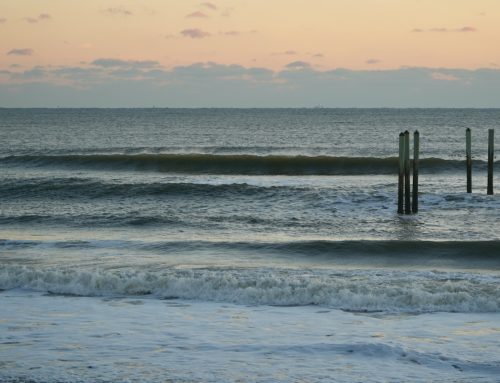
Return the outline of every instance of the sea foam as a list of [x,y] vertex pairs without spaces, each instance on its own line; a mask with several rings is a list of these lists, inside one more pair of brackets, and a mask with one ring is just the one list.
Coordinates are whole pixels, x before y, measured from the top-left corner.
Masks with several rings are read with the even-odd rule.
[[0,267],[0,289],[24,288],[53,293],[86,296],[111,296],[148,295],[161,299],[173,299],[178,298],[205,301],[225,302],[238,304],[291,306],[316,305],[352,311],[412,312],[416,313],[440,311],[451,312],[500,312],[500,278],[468,273],[423,272],[374,270],[354,270],[337,271],[260,268],[238,269],[231,268],[187,269],[180,268],[118,269],[74,270],[60,267],[46,268],[13,265]]

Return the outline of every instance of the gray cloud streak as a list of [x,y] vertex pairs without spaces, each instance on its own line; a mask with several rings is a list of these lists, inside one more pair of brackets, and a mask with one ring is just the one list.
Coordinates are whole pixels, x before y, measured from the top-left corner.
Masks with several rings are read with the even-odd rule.
[[14,48],[7,52],[7,55],[27,56],[30,56],[34,54],[34,50],[29,48]]
[[202,39],[211,36],[211,34],[200,29],[196,28],[191,28],[193,29],[185,29],[180,32],[182,36],[187,37],[194,39]]
[[46,21],[51,19],[51,15],[47,13],[43,13],[41,14],[40,14],[36,17],[24,17],[23,19],[27,22],[33,24],[35,24],[42,21]]
[[450,28],[439,27],[429,28],[430,29],[415,28],[411,31],[413,32],[418,33],[430,32],[439,33],[448,33],[452,32],[459,33],[466,33],[477,32],[478,30],[477,28],[470,26],[464,26],[464,27],[448,29]]
[[206,18],[209,16],[204,13],[199,11],[195,11],[187,15],[186,18]]
[[201,3],[200,6],[207,8],[211,10],[217,10],[218,8],[214,3],[208,2],[203,2],[205,3]]
[[110,7],[103,10],[104,13],[108,15],[115,16],[131,16],[133,13],[129,10],[121,6],[119,7]]
[[125,60],[109,58],[101,58],[95,60],[91,62],[92,65],[97,66],[108,68],[113,68],[117,67],[126,68],[132,67],[137,68],[152,68],[160,65],[157,61],[147,60]]

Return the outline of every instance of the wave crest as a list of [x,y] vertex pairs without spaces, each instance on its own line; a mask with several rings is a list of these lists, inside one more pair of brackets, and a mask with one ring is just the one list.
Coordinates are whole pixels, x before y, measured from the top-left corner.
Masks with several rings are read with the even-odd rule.
[[[268,156],[248,155],[183,154],[89,154],[85,155],[36,155],[10,156],[1,158],[0,162],[11,164],[31,165],[41,167],[45,166],[87,168],[114,170],[152,171],[175,173],[200,174],[230,174],[253,175],[358,175],[381,174],[397,174],[398,162],[397,157],[355,157],[266,155]],[[434,172],[464,170],[464,161],[458,160],[448,160],[437,158],[426,158],[420,160],[421,171]],[[476,165],[484,166],[484,161],[475,161]]]

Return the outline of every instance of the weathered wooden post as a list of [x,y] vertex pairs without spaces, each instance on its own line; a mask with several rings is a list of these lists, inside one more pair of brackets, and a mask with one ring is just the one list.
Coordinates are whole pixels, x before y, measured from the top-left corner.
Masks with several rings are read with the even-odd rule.
[[467,127],[466,132],[466,152],[467,182],[467,193],[472,193],[472,169],[471,148],[471,129]]
[[410,168],[409,141],[409,132],[407,129],[404,134],[404,161],[405,183],[405,214],[411,214],[410,193],[411,193],[410,188]]
[[487,188],[487,194],[489,195],[493,195],[493,170],[494,148],[494,130],[489,128],[488,133],[488,167]]
[[412,205],[412,212],[417,214],[418,210],[418,188],[419,166],[419,133],[417,129],[414,133],[414,146],[413,169],[413,182]]
[[401,132],[399,135],[399,167],[398,190],[398,213],[403,215],[404,211],[403,207],[404,191],[404,133]]

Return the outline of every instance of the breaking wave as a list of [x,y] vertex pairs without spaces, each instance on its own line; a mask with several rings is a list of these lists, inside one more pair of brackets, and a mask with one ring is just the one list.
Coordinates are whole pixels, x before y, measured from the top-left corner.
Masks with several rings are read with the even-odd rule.
[[[252,155],[181,154],[83,154],[81,155],[31,155],[9,156],[0,158],[0,163],[19,165],[85,168],[115,170],[152,171],[172,173],[199,174],[230,174],[253,175],[359,175],[382,174],[397,174],[398,159],[394,157],[356,157],[268,155],[264,156]],[[434,173],[438,172],[463,170],[466,162],[459,160],[448,160],[437,158],[425,158],[420,160],[420,167],[422,172]],[[473,165],[484,168],[485,161],[476,160]]]
[[383,271],[379,270],[335,271],[260,268],[248,269],[222,268],[188,269],[166,268],[160,270],[114,269],[77,270],[59,267],[47,268],[14,265],[0,267],[0,289],[26,288],[57,294],[70,294],[82,296],[98,296],[149,295],[161,299],[187,299],[224,302],[239,304],[292,306],[316,305],[351,311],[411,312],[416,313],[441,311],[452,312],[500,312],[500,282],[499,277],[465,273]]

